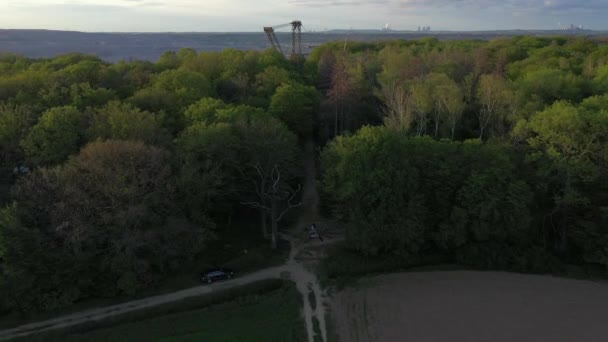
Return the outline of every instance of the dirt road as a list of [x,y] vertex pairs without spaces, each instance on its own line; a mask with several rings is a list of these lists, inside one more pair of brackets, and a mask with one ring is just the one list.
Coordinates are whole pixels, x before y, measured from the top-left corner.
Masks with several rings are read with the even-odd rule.
[[[309,341],[314,342],[313,317],[317,317],[322,333],[323,341],[326,341],[325,317],[323,300],[324,296],[314,273],[308,271],[295,257],[307,244],[302,244],[298,247],[293,249],[290,258],[285,265],[266,269],[227,281],[208,285],[204,285],[171,293],[146,298],[106,307],[93,309],[64,316],[44,321],[27,324],[11,329],[0,331],[0,340],[5,340],[76,325],[91,321],[98,321],[109,317],[164,304],[179,301],[191,297],[199,296],[252,283],[258,281],[268,279],[281,279],[283,274],[289,274],[289,278],[295,283],[304,300],[303,316],[307,327]],[[309,287],[314,291],[316,300],[316,310],[313,310],[308,299]]]
[[90,321],[96,321],[133,311],[177,301],[187,298],[211,293],[215,291],[226,289],[243,285],[266,279],[279,278],[281,273],[286,270],[286,266],[281,266],[262,270],[227,282],[200,286],[167,294],[155,296],[111,306],[93,309],[39,322],[23,325],[16,328],[0,331],[0,340],[30,335],[36,333],[77,325]]
[[[322,341],[327,341],[327,337],[325,317],[325,296],[315,274],[305,267],[303,263],[297,259],[298,255],[309,246],[321,245],[317,242],[307,242],[301,230],[318,219],[318,196],[315,183],[315,167],[314,142],[308,142],[305,146],[305,161],[306,179],[303,189],[303,211],[300,219],[289,234],[282,234],[283,238],[291,242],[292,248],[289,259],[284,265],[266,269],[224,282],[210,285],[204,285],[172,293],[155,296],[106,307],[93,309],[39,322],[24,325],[11,329],[0,331],[0,340],[4,340],[76,325],[91,321],[96,321],[133,311],[177,301],[243,285],[266,279],[281,278],[282,274],[288,273],[290,278],[296,285],[304,300],[303,317],[306,323],[309,342],[314,342],[315,333],[313,327],[314,317],[319,321]],[[310,290],[314,294],[315,302],[312,306],[308,299]],[[323,244],[327,244],[341,239],[339,238],[326,240]]]

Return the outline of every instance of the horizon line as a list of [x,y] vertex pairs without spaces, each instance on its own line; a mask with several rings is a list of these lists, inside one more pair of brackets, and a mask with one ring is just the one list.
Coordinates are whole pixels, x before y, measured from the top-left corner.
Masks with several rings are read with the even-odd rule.
[[[428,31],[406,30],[389,30],[369,28],[362,29],[340,28],[308,31],[302,33],[329,33],[334,31],[363,32],[394,33],[416,33],[429,35],[435,33],[476,33],[499,32],[554,32],[575,33],[594,32],[599,33],[608,32],[608,29],[603,30],[587,29],[546,29],[539,28],[533,29],[491,29],[469,30],[451,30],[447,29]],[[185,34],[189,33],[204,34],[234,34],[259,33],[264,28],[260,26],[260,31],[182,31],[92,31],[80,30],[58,29],[30,28],[0,28],[0,31],[37,31],[60,32],[95,34],[95,33],[102,34]],[[291,33],[288,31],[277,31],[277,33]]]

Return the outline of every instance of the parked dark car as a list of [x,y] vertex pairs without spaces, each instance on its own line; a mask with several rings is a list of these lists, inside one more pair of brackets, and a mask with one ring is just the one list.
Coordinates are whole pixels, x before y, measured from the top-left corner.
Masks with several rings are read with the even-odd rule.
[[212,283],[216,281],[230,279],[234,276],[234,271],[231,270],[226,268],[220,268],[216,269],[208,270],[201,275],[201,281],[208,283]]

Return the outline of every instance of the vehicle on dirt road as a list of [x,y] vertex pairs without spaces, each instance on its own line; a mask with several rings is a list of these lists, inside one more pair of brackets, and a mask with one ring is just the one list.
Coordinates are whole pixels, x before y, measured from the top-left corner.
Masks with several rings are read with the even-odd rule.
[[208,270],[201,275],[201,281],[207,283],[212,283],[216,281],[231,279],[234,275],[234,271],[231,270],[226,268],[220,268],[216,269]]

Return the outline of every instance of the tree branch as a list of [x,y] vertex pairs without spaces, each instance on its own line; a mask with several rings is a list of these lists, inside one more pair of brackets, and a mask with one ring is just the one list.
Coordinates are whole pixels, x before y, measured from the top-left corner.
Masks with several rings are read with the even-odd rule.
[[258,202],[241,202],[241,204],[250,206],[256,208],[258,208],[266,210],[271,210],[271,208],[262,204]]
[[291,202],[301,190],[301,186],[299,183],[297,191],[296,189],[291,196],[287,201],[287,208],[281,212],[281,214],[277,217],[276,221],[278,222],[281,221],[284,216],[289,210],[293,208],[299,207],[304,203],[301,201],[296,204],[292,204]]

